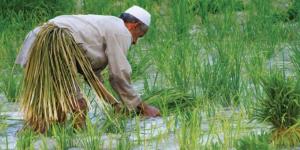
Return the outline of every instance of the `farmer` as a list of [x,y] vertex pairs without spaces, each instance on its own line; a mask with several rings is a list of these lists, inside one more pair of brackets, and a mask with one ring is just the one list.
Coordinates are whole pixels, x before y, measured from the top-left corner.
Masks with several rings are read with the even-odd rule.
[[[52,123],[65,121],[67,113],[72,113],[74,117],[74,127],[81,128],[85,126],[86,113],[88,108],[87,101],[83,96],[78,85],[78,80],[75,75],[78,72],[82,74],[95,92],[97,96],[109,103],[118,111],[124,107],[130,111],[136,112],[144,116],[151,117],[155,117],[161,115],[158,109],[143,102],[131,85],[130,80],[131,68],[126,56],[128,50],[131,44],[136,44],[139,38],[144,36],[148,30],[150,23],[151,15],[145,10],[138,6],[132,6],[117,18],[113,16],[93,15],[64,15],[53,18],[46,23],[34,29],[27,35],[22,48],[15,62],[25,68],[25,72],[23,86],[20,99],[26,125],[39,132],[44,132]],[[121,102],[115,101],[113,97],[108,93],[102,84],[101,71],[108,67],[110,84],[116,92],[121,100]]]

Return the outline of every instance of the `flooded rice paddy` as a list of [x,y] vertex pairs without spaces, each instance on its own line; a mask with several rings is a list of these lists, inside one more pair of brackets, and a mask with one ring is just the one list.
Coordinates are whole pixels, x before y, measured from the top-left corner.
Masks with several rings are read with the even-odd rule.
[[[210,117],[199,111],[201,117],[199,119],[201,123],[198,131],[201,136],[198,140],[198,145],[204,145],[218,143],[223,143],[228,139],[225,138],[241,137],[252,132],[259,134],[264,131],[268,130],[268,126],[252,121],[252,122],[248,119],[243,111],[229,108],[217,111],[214,115]],[[125,130],[127,134],[126,139],[136,144],[134,149],[180,149],[177,133],[180,132],[181,128],[180,122],[176,116],[165,116],[162,118],[153,118],[141,119],[133,118],[127,121]],[[22,114],[18,110],[18,105],[13,103],[4,103],[2,98],[3,107],[4,105],[6,109],[0,115],[6,118],[0,122],[8,125],[0,133],[0,149],[15,149],[18,138],[17,133],[23,126]],[[95,136],[94,138],[98,139],[103,142],[103,149],[116,149],[117,143],[125,137],[118,134],[107,133],[109,134],[104,134],[100,137]],[[55,140],[49,137],[42,142],[41,140],[37,140],[34,145],[36,150],[42,147],[42,143],[46,141],[49,149],[54,148],[57,144]],[[78,140],[86,137],[74,137],[73,142],[75,146],[68,149],[81,149],[82,144]],[[95,119],[99,119],[99,116],[94,116],[95,112],[89,111],[89,117],[94,124],[99,123],[99,130],[101,130],[101,122],[95,121]],[[140,141],[141,138],[144,143],[134,142],[136,141]]]

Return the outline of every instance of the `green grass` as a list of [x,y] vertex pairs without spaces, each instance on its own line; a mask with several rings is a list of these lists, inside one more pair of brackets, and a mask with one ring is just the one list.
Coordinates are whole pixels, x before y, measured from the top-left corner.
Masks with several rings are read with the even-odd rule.
[[[23,72],[21,68],[14,65],[14,61],[25,36],[34,27],[57,15],[78,13],[85,14],[104,14],[118,16],[122,11],[135,4],[145,7],[153,15],[150,29],[146,36],[130,49],[128,57],[133,69],[132,82],[141,81],[145,84],[141,94],[144,100],[160,108],[164,116],[174,116],[176,124],[181,127],[173,131],[180,149],[242,149],[246,147],[271,149],[275,147],[267,139],[268,134],[259,135],[255,134],[245,137],[254,127],[247,122],[255,111],[251,107],[262,108],[263,104],[257,103],[265,94],[266,87],[261,85],[261,79],[268,77],[270,72],[274,72],[269,65],[269,61],[280,52],[283,45],[290,45],[292,62],[294,67],[291,71],[295,82],[299,80],[300,67],[299,44],[300,37],[299,30],[299,2],[295,0],[286,0],[282,1],[276,0],[191,0],[187,1],[181,0],[160,0],[147,1],[145,0],[121,1],[114,0],[107,2],[95,0],[82,0],[83,6],[79,7],[76,1],[25,1],[15,0],[5,1],[0,10],[0,83],[1,93],[10,101],[16,101]],[[146,146],[151,141],[140,139],[135,142],[129,141],[125,128],[126,122],[131,119],[125,116],[119,116],[110,120],[106,120],[102,128],[89,123],[87,130],[75,134],[69,125],[58,126],[49,131],[49,135],[37,135],[28,131],[18,139],[17,149],[28,149],[33,148],[34,140],[49,137],[54,138],[58,143],[58,149],[64,149],[77,146],[72,141],[74,137],[85,137],[80,139],[81,147],[85,149],[96,149],[106,144],[98,138],[108,133],[121,136],[116,145],[117,149],[131,149],[138,145]],[[151,140],[160,143],[168,137],[162,135]],[[279,115],[279,120],[287,111],[283,109],[280,113],[275,110],[274,115]],[[287,109],[297,111],[299,106],[290,104]],[[104,72],[105,85],[109,86],[107,79],[107,70]],[[227,109],[235,112],[225,118]],[[283,83],[271,86],[278,87],[283,87],[287,84]],[[295,120],[287,120],[293,124],[300,118],[295,117]],[[205,136],[209,137],[206,142],[200,142]],[[171,130],[175,127],[171,125],[167,128]],[[285,104],[276,103],[282,108]],[[208,124],[207,130],[202,128],[206,128],[204,124]],[[270,129],[264,126],[267,131]]]

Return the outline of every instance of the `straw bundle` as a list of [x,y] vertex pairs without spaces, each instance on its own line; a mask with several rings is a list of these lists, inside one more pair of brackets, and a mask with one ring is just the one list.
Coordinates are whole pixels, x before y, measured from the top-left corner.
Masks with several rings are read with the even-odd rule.
[[90,64],[83,54],[82,50],[76,43],[68,29],[58,27],[49,23],[43,26],[31,48],[31,50],[25,71],[25,72],[21,95],[21,108],[24,114],[25,123],[37,131],[43,132],[53,123],[59,121],[64,114],[71,112],[73,108],[78,108],[78,104],[76,101],[76,86],[78,85],[76,61],[81,68],[88,82],[101,102],[105,101],[111,104],[117,103],[116,99],[109,93],[97,78],[92,69]]

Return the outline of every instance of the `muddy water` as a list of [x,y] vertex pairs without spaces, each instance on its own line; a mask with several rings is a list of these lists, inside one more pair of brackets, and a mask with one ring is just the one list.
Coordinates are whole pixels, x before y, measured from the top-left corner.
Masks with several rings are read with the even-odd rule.
[[0,100],[0,105],[2,106],[0,116],[1,116],[0,125],[6,125],[6,127],[0,128],[0,149],[14,149],[16,145],[16,136],[15,136],[18,130],[22,128],[23,124],[22,118],[22,114],[18,112],[18,107],[16,104],[12,103],[4,102],[4,98],[2,96]]
[[[128,121],[125,129],[128,134],[127,140],[137,144],[135,144],[134,149],[179,149],[179,142],[176,135],[180,129],[180,124],[176,124],[176,117],[171,116],[163,118],[150,118],[137,121],[137,119],[133,119]],[[199,144],[204,145],[208,143],[212,143],[223,142],[227,135],[225,130],[230,129],[229,133],[233,132],[237,128],[242,128],[244,129],[239,129],[239,133],[232,133],[235,134],[243,134],[245,135],[250,132],[259,132],[268,128],[266,126],[255,123],[249,123],[247,119],[237,120],[233,119],[240,113],[239,110],[225,109],[220,111],[216,114],[216,118],[202,117],[201,126],[201,131],[202,135],[199,139]],[[22,120],[22,114],[18,112],[17,105],[10,103],[5,103],[9,109],[4,109],[4,112],[1,113],[1,116],[6,116],[6,119],[1,121],[6,123],[8,127],[0,132],[0,149],[15,149],[17,139],[16,134],[19,129],[22,128],[23,121]],[[121,138],[121,136],[116,134],[105,134],[101,137],[94,137],[99,138],[103,141],[105,141],[103,147],[106,148],[116,148],[117,143]],[[95,109],[91,109],[89,116],[93,122],[96,116],[102,115],[99,111],[98,114]],[[55,147],[56,143],[54,139],[50,138],[46,140],[49,146],[51,146],[47,148]],[[78,149],[82,148],[82,143],[76,141],[76,138],[74,138],[74,143],[76,142],[75,147],[70,147],[70,149]],[[34,145],[37,149],[41,147],[41,141],[36,141]],[[224,128],[224,121],[227,121],[230,128]],[[137,142],[142,139],[142,144]],[[85,137],[81,137],[79,139],[81,140]]]

